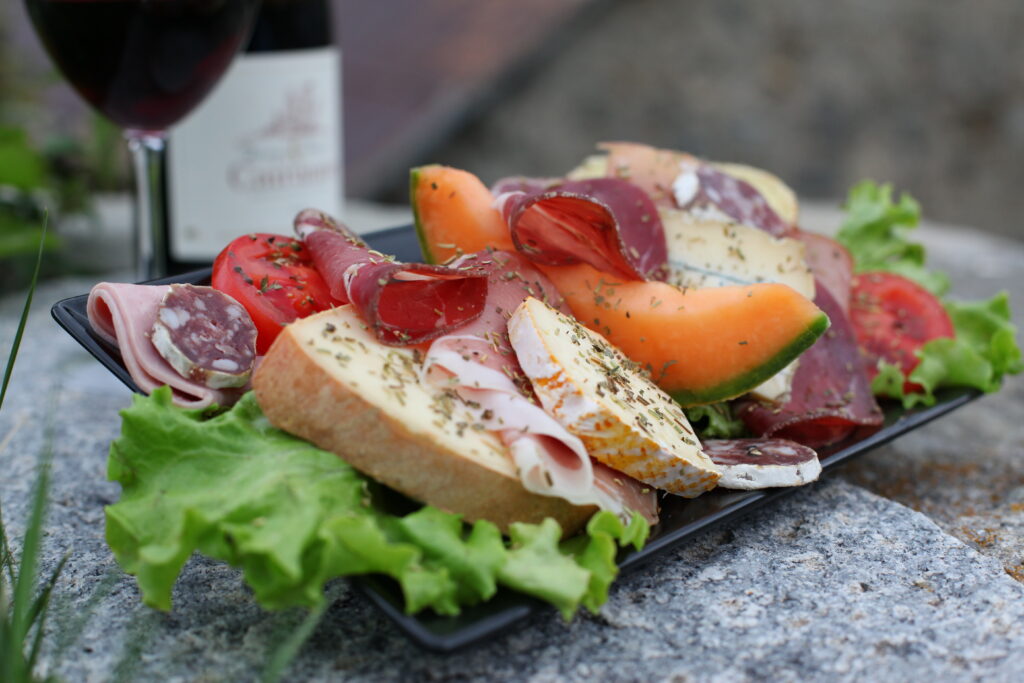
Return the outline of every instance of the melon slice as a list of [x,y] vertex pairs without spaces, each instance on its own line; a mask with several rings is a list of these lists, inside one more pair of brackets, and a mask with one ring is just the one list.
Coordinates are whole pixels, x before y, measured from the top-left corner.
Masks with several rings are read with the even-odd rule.
[[410,173],[410,200],[413,208],[415,228],[425,263],[446,263],[463,254],[474,253],[488,247],[515,252],[508,228],[499,211],[492,206],[494,198],[488,188],[474,175],[466,171],[439,165],[429,165],[412,169]]
[[[601,333],[633,359],[649,370],[654,380],[684,406],[722,401],[746,393],[772,377],[807,349],[828,326],[827,316],[802,294],[780,283],[684,290],[662,282],[622,282],[585,264],[541,267],[567,301],[575,316],[585,325]],[[508,231],[483,184],[470,173],[437,165],[413,170],[413,200],[417,216],[417,230],[427,260],[477,251],[483,248],[514,249]]]
[[658,385],[684,406],[717,402],[744,394],[776,374],[813,344],[829,325],[828,318],[816,305],[787,285],[771,283],[684,290],[663,282],[621,282],[584,264],[543,268],[563,296],[575,316],[587,326],[599,332],[632,359],[646,368]]

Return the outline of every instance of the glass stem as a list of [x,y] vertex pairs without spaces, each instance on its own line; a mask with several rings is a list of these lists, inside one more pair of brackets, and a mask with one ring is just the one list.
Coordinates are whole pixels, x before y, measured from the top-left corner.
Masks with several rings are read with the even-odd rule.
[[136,274],[139,280],[148,280],[166,276],[167,264],[166,213],[164,187],[164,157],[166,146],[165,134],[161,132],[126,130],[124,134],[131,152],[136,182],[136,212],[134,242]]

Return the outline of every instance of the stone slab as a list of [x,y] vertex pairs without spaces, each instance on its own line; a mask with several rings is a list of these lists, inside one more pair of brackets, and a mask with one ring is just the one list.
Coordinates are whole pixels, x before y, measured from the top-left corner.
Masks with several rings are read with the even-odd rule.
[[[564,623],[554,612],[538,615],[519,630],[481,648],[447,657],[421,653],[344,581],[330,586],[334,602],[288,676],[294,679],[497,679],[742,680],[751,678],[1013,680],[1024,667],[1024,588],[1005,571],[1014,543],[964,545],[923,515],[844,481],[834,479],[804,490],[753,518],[710,533],[618,583],[602,614]],[[67,279],[41,288],[5,408],[0,415],[0,495],[12,537],[20,539],[38,455],[49,442],[54,449],[52,503],[44,549],[44,573],[67,551],[72,554],[59,585],[46,657],[52,671],[69,680],[251,680],[259,677],[270,651],[304,618],[302,612],[264,613],[255,606],[234,569],[195,557],[176,586],[174,611],[162,615],[141,606],[134,581],[119,572],[103,540],[103,506],[117,499],[117,486],[104,480],[106,447],[118,431],[117,410],[128,404],[129,393],[54,325],[45,309],[57,298],[87,291],[89,281]],[[862,472],[882,472],[876,479],[847,473],[884,493],[886,477],[912,472],[913,495],[939,502],[922,507],[953,533],[952,525],[997,529],[1008,540],[1021,531],[1016,517],[996,521],[980,490],[997,485],[1009,513],[1024,500],[1019,488],[1004,481],[1019,465],[1012,450],[1019,446],[1020,384],[1010,384],[1008,393],[985,399],[865,459]],[[10,340],[21,303],[11,297],[0,302],[0,339]],[[923,474],[940,471],[947,458],[951,466],[978,465],[962,476],[931,482]],[[976,503],[946,520],[935,510],[955,508],[957,486]],[[957,460],[970,449],[978,454],[977,462]]]

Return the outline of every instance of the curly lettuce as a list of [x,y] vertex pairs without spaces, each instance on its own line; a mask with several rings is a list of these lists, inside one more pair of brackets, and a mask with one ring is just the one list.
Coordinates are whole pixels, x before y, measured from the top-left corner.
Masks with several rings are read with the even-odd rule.
[[[875,394],[900,400],[907,409],[919,404],[932,405],[936,402],[935,391],[944,387],[966,387],[993,393],[1000,388],[1003,376],[1024,370],[1007,294],[1003,292],[988,300],[973,302],[943,301],[955,328],[955,339],[933,339],[916,352],[921,362],[906,378],[899,366],[882,361],[871,387]],[[921,207],[911,196],[902,193],[898,202],[893,202],[891,186],[864,181],[852,188],[846,205],[847,215],[837,237],[852,254],[856,272],[887,271],[907,277],[939,296],[948,291],[949,281],[945,274],[931,271],[925,267],[925,251],[922,245],[910,241],[906,234],[919,224]],[[921,386],[920,391],[906,391],[905,380]]]
[[925,267],[926,253],[922,245],[910,241],[906,236],[920,223],[920,207],[916,200],[904,193],[897,202],[893,202],[891,185],[866,180],[859,183],[850,190],[845,208],[847,215],[836,237],[853,255],[856,272],[885,271],[901,275],[918,283],[936,295],[944,294],[949,289],[949,280],[945,274],[930,271]]
[[1008,296],[1004,291],[989,300],[974,302],[945,302],[946,309],[954,323],[955,339],[936,339],[928,342],[915,353],[921,361],[906,379],[922,387],[921,391],[905,391],[903,371],[897,366],[883,361],[872,384],[873,393],[900,400],[907,409],[919,404],[932,405],[936,402],[935,391],[944,387],[967,387],[990,393],[998,391],[1005,375],[1020,373],[1024,368],[1021,359],[1021,351],[1016,340],[1017,330],[1012,322]]
[[610,513],[600,512],[592,518],[585,534],[560,544],[561,530],[552,519],[538,525],[514,524],[506,540],[495,525],[482,520],[469,526],[457,516],[426,506],[403,516],[388,513],[372,494],[376,486],[336,456],[271,426],[250,392],[231,409],[218,415],[174,407],[166,386],[147,396],[135,396],[132,405],[122,412],[122,433],[111,445],[107,477],[122,484],[121,501],[106,508],[107,540],[123,570],[136,576],[146,604],[170,610],[172,586],[189,556],[196,551],[239,568],[259,603],[269,609],[322,604],[324,583],[336,577],[372,573],[390,576],[400,585],[408,613],[430,608],[440,614],[457,614],[461,607],[491,598],[502,585],[554,603],[568,619],[581,605],[595,611],[604,600],[617,571],[614,555],[627,544],[641,549],[650,528],[638,515],[626,526]]

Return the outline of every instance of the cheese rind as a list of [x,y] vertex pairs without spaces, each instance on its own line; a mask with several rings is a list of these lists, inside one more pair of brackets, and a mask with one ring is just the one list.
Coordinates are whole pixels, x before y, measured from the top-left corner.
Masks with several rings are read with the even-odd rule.
[[599,461],[654,487],[687,497],[694,497],[714,486],[720,476],[717,468],[704,453],[681,408],[665,393],[639,372],[637,367],[602,337],[536,299],[529,298],[518,308],[509,321],[509,336],[523,369],[546,410],[585,444],[590,455]]

